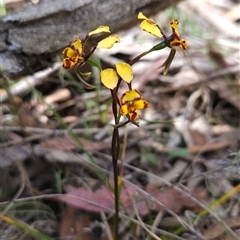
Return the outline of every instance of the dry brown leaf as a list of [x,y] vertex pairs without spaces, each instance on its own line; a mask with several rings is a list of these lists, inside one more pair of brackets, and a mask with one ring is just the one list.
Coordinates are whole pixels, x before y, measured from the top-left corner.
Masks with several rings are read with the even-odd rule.
[[236,88],[233,88],[226,80],[222,79],[219,79],[217,82],[213,82],[209,84],[211,89],[212,89],[218,92],[219,96],[223,99],[224,99],[228,102],[232,104],[239,112],[240,110],[240,102],[239,91],[240,89],[238,85]]
[[[211,223],[210,221],[210,223],[203,225],[205,224],[202,224],[201,229],[203,235],[208,239],[214,239],[220,237],[221,237],[226,233],[226,229],[224,227],[222,223],[218,222],[215,222]],[[240,217],[232,217],[230,218],[224,218],[223,220],[229,227],[233,229],[240,228]],[[204,219],[203,220],[204,222]]]
[[92,236],[91,232],[87,231],[85,231],[85,229],[90,227],[90,217],[87,213],[68,205],[65,209],[63,215],[60,225],[59,230],[59,235],[61,239],[65,237],[74,236],[75,236],[74,239],[77,240],[82,240],[80,239],[88,240],[92,240]]
[[233,144],[230,142],[224,141],[226,142],[222,142],[210,143],[204,146],[201,146],[195,145],[187,148],[188,152],[191,153],[195,154],[201,152],[201,153],[206,152],[216,151],[222,149],[230,147]]
[[[61,149],[70,150],[78,149],[78,145],[72,140],[67,137],[60,137],[62,138],[57,137],[57,138],[48,139],[44,142],[41,143],[41,146],[47,148]],[[110,142],[106,142],[100,141],[99,142],[88,140],[84,138],[79,137],[78,139],[82,144],[85,149],[91,151],[99,151],[105,149],[110,148]]]
[[45,148],[49,148],[58,149],[63,150],[61,149],[68,150],[73,150],[77,148],[77,145],[73,142],[68,139],[69,138],[63,137],[55,137],[57,138],[48,139],[44,141],[42,141],[41,146]]
[[[187,206],[189,208],[194,209],[198,208],[195,202],[194,202],[188,197],[186,197],[182,194],[173,189],[169,189],[162,191],[148,187],[145,191],[154,198],[151,200],[147,199],[139,194],[137,188],[133,186],[128,184],[124,184],[121,191],[121,202],[124,207],[121,212],[127,211],[129,213],[134,213],[133,204],[134,200],[132,199],[136,198],[137,207],[140,215],[147,215],[149,212],[149,210],[159,211],[166,207],[167,208],[175,212],[179,212],[183,206]],[[86,211],[99,213],[102,212],[108,212],[114,209],[114,195],[106,186],[102,186],[101,188],[94,192],[88,189],[83,188],[79,188],[68,193],[67,194],[56,198],[61,201],[62,201],[71,206],[73,206]],[[193,191],[192,196],[198,199],[202,197],[201,191]],[[155,200],[159,201],[161,205],[157,204]]]

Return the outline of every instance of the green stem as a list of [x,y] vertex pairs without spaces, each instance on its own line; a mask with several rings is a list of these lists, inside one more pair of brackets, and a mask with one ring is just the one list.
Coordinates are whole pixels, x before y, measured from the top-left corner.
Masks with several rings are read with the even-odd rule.
[[168,42],[167,44],[166,40],[163,41],[153,47],[149,50],[142,53],[133,59],[129,62],[129,66],[130,64],[131,66],[137,62],[144,56],[154,51],[157,51],[165,48],[168,47]]

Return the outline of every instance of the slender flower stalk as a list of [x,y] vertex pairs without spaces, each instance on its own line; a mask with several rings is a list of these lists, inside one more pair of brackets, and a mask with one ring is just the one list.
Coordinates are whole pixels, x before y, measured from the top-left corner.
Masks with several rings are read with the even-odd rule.
[[119,141],[119,132],[118,128],[114,128],[116,129],[113,129],[112,142],[112,159],[114,178],[114,190],[115,204],[115,208],[114,227],[114,239],[118,240],[119,217],[119,193],[118,188],[119,190],[118,183],[118,164],[117,164],[119,156],[119,146],[120,148]]

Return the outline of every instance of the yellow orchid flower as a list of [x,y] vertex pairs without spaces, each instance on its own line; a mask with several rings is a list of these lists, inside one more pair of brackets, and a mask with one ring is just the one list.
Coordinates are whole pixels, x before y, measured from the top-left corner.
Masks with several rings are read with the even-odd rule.
[[179,22],[176,18],[175,20],[171,21],[170,24],[172,28],[172,35],[170,37],[170,46],[173,47],[177,46],[184,50],[187,50],[188,49],[188,45],[186,40],[185,39],[181,39],[180,36],[180,35],[178,31],[177,24],[178,26]]
[[83,53],[83,44],[81,40],[77,37],[75,37],[75,40],[71,43],[70,47],[65,48],[62,53],[67,57],[63,59],[63,67],[66,69],[68,69],[74,66],[78,63],[80,63],[84,62],[84,59],[82,55]]
[[[70,47],[66,47],[63,51],[62,53],[66,56],[63,60],[63,66],[66,70],[67,69],[74,67],[77,63],[78,64],[84,63],[85,59],[85,57],[88,58],[84,52],[84,46],[86,43],[89,37],[96,34],[105,32],[107,33],[111,33],[111,32],[108,26],[102,26],[104,25],[100,26],[94,30],[90,32],[89,32],[84,41],[85,42],[81,41],[78,37],[75,37],[75,39],[70,45]],[[117,37],[115,37],[114,41],[116,42],[120,42],[120,39]],[[112,42],[112,45],[107,47],[107,48],[111,48],[113,44]]]
[[139,91],[135,89],[136,90],[131,90],[124,93],[121,98],[120,100],[121,106],[120,110],[120,114],[124,116],[127,116],[131,122],[135,122],[138,117],[141,118],[137,111],[138,110],[140,110],[149,107],[149,103],[145,100],[144,100],[142,95]]
[[132,68],[129,64],[122,62],[119,63],[115,64],[116,70],[109,68],[102,70],[100,73],[101,80],[105,87],[109,88],[110,89],[114,89],[117,85],[119,79],[119,75],[125,82],[129,83],[132,81],[133,77],[133,73]]
[[176,19],[170,22],[172,23],[170,23],[172,30],[172,34],[171,36],[167,38],[158,25],[153,21],[148,18],[140,12],[138,15],[138,19],[143,20],[140,25],[140,28],[145,31],[146,31],[155,36],[159,37],[163,37],[169,47],[172,47],[170,48],[177,46],[184,50],[186,50],[188,47],[187,41],[183,39],[180,38],[180,35],[178,31],[178,27],[179,21]]

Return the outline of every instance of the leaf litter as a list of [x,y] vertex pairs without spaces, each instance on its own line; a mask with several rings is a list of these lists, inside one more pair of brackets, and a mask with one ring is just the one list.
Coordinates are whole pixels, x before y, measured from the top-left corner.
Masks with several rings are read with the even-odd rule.
[[[121,193],[121,240],[131,236],[135,239],[150,239],[136,218],[135,205],[142,220],[151,228],[154,219],[156,221],[152,230],[159,236],[168,239],[236,239],[240,234],[240,215],[239,188],[240,180],[239,157],[240,136],[239,123],[240,100],[239,63],[239,31],[235,31],[239,22],[239,9],[235,1],[228,0],[220,1],[202,0],[197,3],[188,0],[154,17],[157,22],[166,22],[174,16],[185,20],[182,29],[190,44],[187,54],[178,53],[167,76],[161,74],[162,69],[157,69],[166,57],[164,51],[160,54],[152,54],[134,66],[135,86],[143,92],[151,107],[145,111],[140,127],[128,127],[128,141],[124,162],[124,181]],[[40,74],[44,78],[40,79],[34,75],[29,78],[32,85],[37,91],[31,91],[26,86],[26,76],[17,83],[20,87],[8,86],[12,97],[7,100],[7,92],[2,89],[1,122],[1,209],[7,216],[19,219],[43,233],[54,239],[110,239],[113,226],[114,200],[111,188],[112,176],[111,161],[109,157],[111,126],[105,124],[111,121],[112,117],[106,92],[100,89],[98,93],[84,90],[72,76],[58,74],[61,66],[57,65],[51,70],[47,69]],[[124,45],[111,51],[97,51],[98,56],[107,66],[122,60],[130,59],[157,41],[134,28],[121,33]],[[34,239],[15,227],[2,222],[0,228],[4,239]],[[40,214],[42,208],[37,204],[33,207],[24,205],[16,210],[16,204],[23,203],[40,202],[47,207],[55,214],[56,218],[51,218],[49,214]],[[57,118],[55,112],[68,124],[68,129],[64,129]],[[225,195],[225,200],[211,208],[211,204],[216,203]],[[134,230],[129,227],[132,221],[140,230]],[[97,80],[97,75],[93,74],[92,81]],[[201,212],[206,211],[205,206],[209,211],[201,216]],[[74,141],[76,135],[79,142]],[[234,194],[229,195],[234,188]],[[37,92],[44,97],[39,97]],[[88,158],[89,153],[93,158]]]

